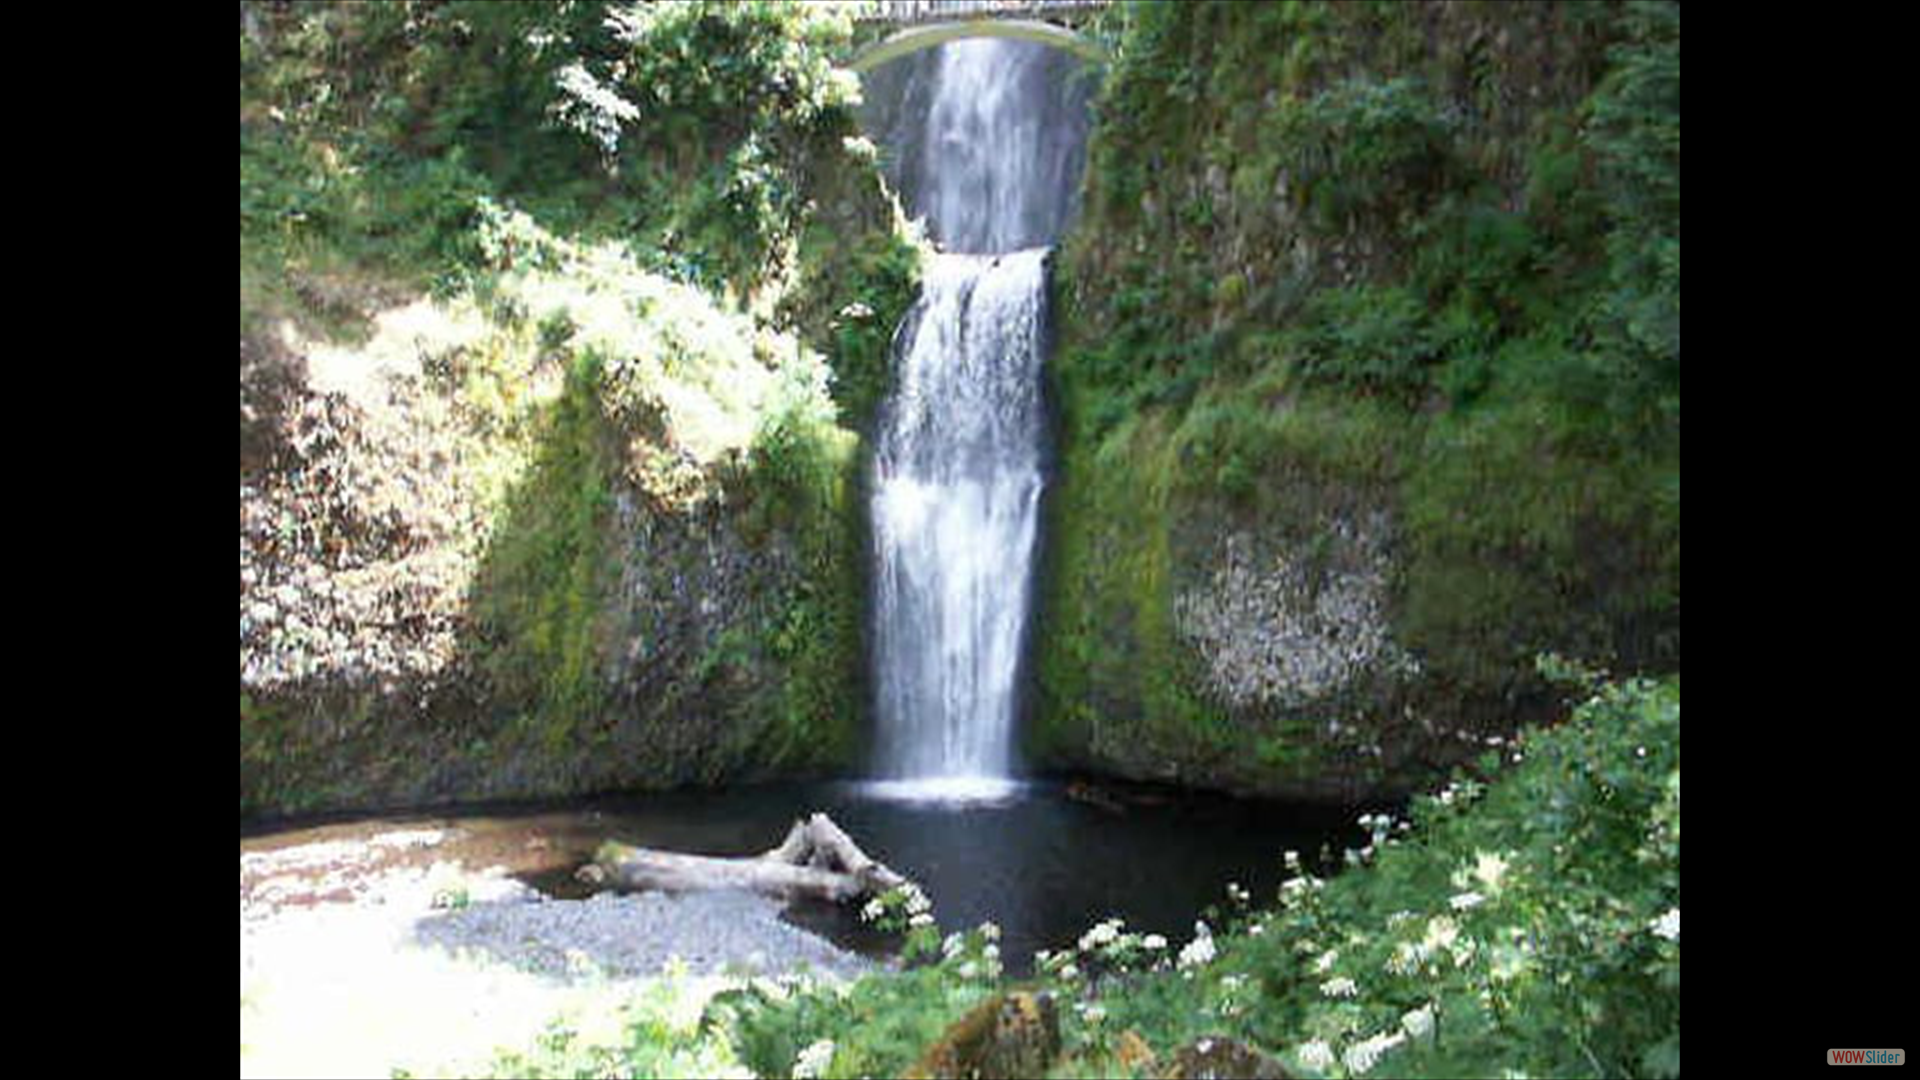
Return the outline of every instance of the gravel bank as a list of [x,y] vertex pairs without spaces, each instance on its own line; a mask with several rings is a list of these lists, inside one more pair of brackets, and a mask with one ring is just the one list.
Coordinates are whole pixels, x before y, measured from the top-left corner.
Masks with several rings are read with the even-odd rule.
[[478,904],[418,921],[414,933],[417,941],[453,952],[475,951],[534,973],[563,977],[584,962],[614,977],[654,975],[676,958],[693,973],[767,975],[805,969],[851,978],[874,967],[873,962],[843,951],[808,932],[779,921],[780,903],[742,892],[716,892],[675,897],[653,894],[621,896],[602,894],[586,901],[542,900]]
[[617,1032],[619,1002],[658,986],[667,965],[680,965],[675,1000],[695,1012],[711,993],[745,977],[807,970],[820,977],[848,979],[878,966],[780,920],[780,903],[745,893],[605,895],[578,901],[549,899],[498,871],[471,872],[454,861],[391,867],[368,853],[437,844],[430,832],[389,834],[359,845],[316,844],[241,857],[241,1076],[389,1076],[395,1067],[423,1075],[485,1066],[497,1046],[525,1048],[554,1020],[565,1017],[577,1030]]

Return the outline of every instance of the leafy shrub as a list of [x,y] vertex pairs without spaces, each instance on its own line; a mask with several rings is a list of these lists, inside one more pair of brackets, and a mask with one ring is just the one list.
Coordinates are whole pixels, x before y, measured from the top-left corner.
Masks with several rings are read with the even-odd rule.
[[[1376,825],[1366,870],[1324,882],[1301,876],[1282,889],[1283,905],[1259,937],[1237,937],[1218,967],[1215,986],[1239,972],[1281,1000],[1249,1023],[1250,1032],[1274,1045],[1291,1044],[1302,1065],[1319,1056],[1319,1071],[1350,1075],[1389,1050],[1392,1072],[1402,1075],[1486,1074],[1511,1069],[1534,1075],[1678,1075],[1679,683],[1629,681],[1597,688],[1564,726],[1527,734],[1500,761],[1488,754],[1481,770],[1498,781],[1460,780],[1437,796],[1417,798],[1407,833]],[[1334,1060],[1306,1048],[1317,1042]]]
[[1596,331],[1608,361],[1614,412],[1643,426],[1663,422],[1677,427],[1680,348],[1680,99],[1679,10],[1677,3],[1643,2],[1630,5],[1626,22],[1629,37],[1614,53],[1615,66],[1591,102],[1593,121],[1588,142],[1598,155],[1607,212],[1612,224],[1606,243],[1609,262],[1608,287],[1601,299]]
[[1313,212],[1313,220],[1325,231],[1339,231],[1361,214],[1388,219],[1416,216],[1444,186],[1450,166],[1451,127],[1417,78],[1396,78],[1383,81],[1356,79],[1337,84],[1283,114],[1278,137],[1292,175],[1296,201]]
[[1174,957],[1171,942],[1114,964],[1126,935],[1094,929],[1073,949],[1040,965],[1056,990],[1081,1005],[1062,1011],[1081,1046],[1110,1048],[1129,1029],[1161,1048],[1207,1034],[1226,1034],[1280,1050],[1311,1075],[1351,1076],[1374,1071],[1406,1076],[1497,1075],[1678,1075],[1679,693],[1678,681],[1605,683],[1562,661],[1549,671],[1585,682],[1588,695],[1566,724],[1529,733],[1435,795],[1416,797],[1409,820],[1364,816],[1373,842],[1346,855],[1352,868],[1330,880],[1315,877],[1289,852],[1294,877],[1281,888],[1278,907],[1241,913],[1229,933],[1200,933]]
[[500,1051],[483,1074],[502,1077],[557,1078],[601,1076],[740,1076],[740,1065],[729,1044],[701,1024],[699,1007],[705,988],[679,970],[673,970],[621,1004],[613,1011],[618,1033],[612,1037],[589,1035],[576,1020],[557,1019],[530,1049]]
[[908,955],[921,962],[909,970],[863,977],[850,985],[772,984],[760,979],[741,989],[716,995],[707,1012],[707,1022],[725,1031],[739,1057],[758,1077],[812,1076],[820,1077],[901,1076],[952,1023],[995,991],[1003,970],[998,957],[998,929],[989,923],[968,931],[940,935],[930,927],[919,931],[920,947]]
[[1310,382],[1328,384],[1405,403],[1417,402],[1431,379],[1429,368],[1440,355],[1439,338],[1430,323],[1426,306],[1414,293],[1399,287],[1362,286],[1319,293],[1308,303],[1299,337],[1300,347],[1299,372]]

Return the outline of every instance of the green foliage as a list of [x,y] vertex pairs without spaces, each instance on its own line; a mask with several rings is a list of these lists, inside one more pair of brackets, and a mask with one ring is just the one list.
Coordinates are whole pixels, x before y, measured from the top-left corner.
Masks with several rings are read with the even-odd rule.
[[842,151],[841,141],[858,133],[851,110],[858,100],[858,82],[832,66],[828,52],[852,32],[843,12],[816,5],[752,2],[617,5],[609,16],[618,51],[607,61],[584,60],[573,79],[595,90],[583,98],[603,102],[582,126],[602,149],[611,151],[628,228],[662,253],[663,265],[716,292],[729,286],[744,297],[787,271],[785,244],[804,224],[809,161]]
[[[1574,425],[1537,398],[1522,401],[1443,418],[1428,426],[1401,493],[1410,540],[1408,582],[1396,620],[1409,641],[1442,668],[1483,684],[1498,685],[1514,678],[1521,660],[1550,645],[1579,655],[1655,657],[1678,650],[1665,636],[1678,600],[1678,465],[1660,454],[1584,446]],[[1563,350],[1545,349],[1547,357],[1565,357]]]
[[922,250],[896,230],[870,233],[851,246],[824,223],[809,225],[802,246],[803,265],[808,267],[796,291],[807,300],[816,297],[833,313],[826,323],[826,343],[834,373],[831,391],[844,423],[858,430],[866,430],[889,385],[892,338],[917,293]]
[[[1261,1002],[1240,1020],[1240,1030],[1261,1043],[1290,1049],[1294,1060],[1329,1075],[1351,1075],[1361,1061],[1383,1054],[1393,1075],[1461,1075],[1517,1070],[1532,1075],[1673,1075],[1678,1043],[1679,766],[1679,683],[1628,682],[1600,689],[1562,727],[1531,733],[1516,743],[1495,783],[1461,780],[1437,796],[1416,799],[1411,827],[1373,822],[1375,841],[1357,859],[1367,866],[1326,882],[1303,875],[1282,888],[1282,906],[1234,939],[1194,989],[1198,997],[1216,1000],[1236,976],[1262,988]],[[1307,1046],[1317,1042],[1327,1053],[1316,1066]]]
[[1615,67],[1593,98],[1590,145],[1598,157],[1610,227],[1606,244],[1609,261],[1607,290],[1602,294],[1595,333],[1607,358],[1614,410],[1647,424],[1679,425],[1680,141],[1679,4],[1643,1],[1629,6],[1628,39],[1614,52]]
[[558,752],[579,736],[603,709],[605,689],[599,670],[600,620],[609,566],[608,545],[611,499],[606,483],[611,471],[610,436],[599,405],[604,364],[595,353],[580,355],[568,370],[565,389],[540,420],[534,437],[539,448],[523,483],[508,496],[506,510],[476,584],[473,609],[481,637],[491,644],[486,653],[487,675],[500,699],[521,707],[514,733],[537,738],[547,750]]
[[[498,354],[471,351],[451,371],[470,407],[502,431],[520,431],[532,459],[506,497],[475,598],[495,687],[550,738],[591,735],[605,727],[606,574],[623,560],[607,547],[611,493],[633,483],[653,514],[680,515],[725,491],[742,540],[766,553],[773,576],[746,621],[725,626],[691,665],[689,684],[706,697],[676,706],[709,709],[728,718],[711,751],[727,767],[767,772],[817,769],[849,758],[859,707],[859,533],[850,489],[858,440],[837,425],[824,362],[788,335],[765,332],[697,290],[643,271],[621,245],[577,245],[550,234],[525,215],[489,207],[473,244],[484,273],[474,284],[511,343]],[[525,381],[538,372],[535,342],[572,370],[560,397],[533,423],[515,420]]]
[[1329,233],[1346,228],[1362,214],[1382,221],[1416,216],[1447,181],[1454,134],[1419,80],[1405,77],[1378,81],[1357,78],[1333,86],[1283,114],[1277,138],[1287,149],[1286,166],[1292,174],[1295,203],[1311,211],[1311,220]]
[[1430,378],[1429,370],[1439,356],[1439,335],[1430,323],[1428,308],[1405,288],[1362,286],[1319,293],[1308,303],[1300,333],[1300,373],[1307,380],[1408,404],[1416,403],[1424,394]]
[[750,457],[751,478],[758,495],[747,525],[748,531],[774,530],[793,539],[800,563],[798,577],[768,619],[761,636],[770,656],[785,672],[766,734],[754,754],[763,769],[821,768],[846,764],[855,754],[853,718],[861,715],[863,601],[861,508],[852,496],[858,441],[836,424],[823,368],[791,366],[754,439]]
[[836,1078],[902,1075],[946,1029],[995,990],[1002,971],[998,955],[998,929],[989,923],[969,931],[949,933],[943,940],[933,929],[923,932],[927,942],[920,964],[903,972],[863,977],[850,985],[819,985],[806,982],[772,983],[759,979],[740,989],[716,994],[702,1022],[723,1033],[740,1059],[758,1077],[810,1076]]
[[252,5],[253,33],[242,33],[243,248],[250,233],[319,233],[429,274],[439,271],[479,195],[510,198],[553,229],[630,240],[656,270],[739,299],[779,284],[793,271],[793,240],[815,213],[815,198],[824,178],[846,170],[874,170],[844,145],[854,137],[858,82],[830,62],[852,31],[845,12],[836,6],[705,1],[685,3],[461,3]]
[[613,1076],[654,1077],[735,1075],[740,1065],[728,1044],[710,1033],[699,1021],[700,988],[680,971],[672,971],[620,1005],[613,1016],[619,1034],[611,1038],[589,1034],[575,1020],[557,1019],[530,1049],[499,1052],[482,1075],[505,1077],[558,1078]]

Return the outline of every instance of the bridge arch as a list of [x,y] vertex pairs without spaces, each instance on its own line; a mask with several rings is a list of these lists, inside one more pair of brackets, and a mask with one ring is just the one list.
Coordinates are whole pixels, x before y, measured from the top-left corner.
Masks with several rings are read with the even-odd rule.
[[1093,63],[1104,63],[1108,58],[1104,49],[1092,39],[1065,27],[1042,21],[1006,18],[972,18],[914,26],[895,33],[857,53],[847,65],[854,73],[864,73],[884,63],[949,41],[975,37],[997,37],[1032,41],[1067,51]]

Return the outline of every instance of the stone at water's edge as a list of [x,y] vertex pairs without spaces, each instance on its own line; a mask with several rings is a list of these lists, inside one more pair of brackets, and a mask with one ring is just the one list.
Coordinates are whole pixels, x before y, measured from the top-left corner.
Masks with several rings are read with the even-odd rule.
[[1056,1005],[1051,994],[1014,992],[996,995],[977,1006],[945,1032],[905,1074],[911,1078],[977,1080],[1044,1076],[1059,1054],[1061,1046]]

